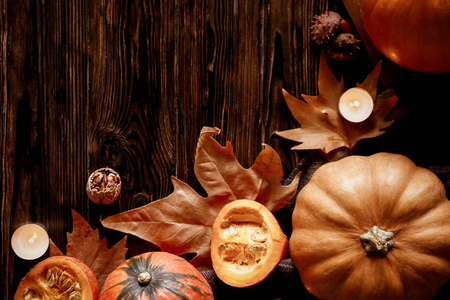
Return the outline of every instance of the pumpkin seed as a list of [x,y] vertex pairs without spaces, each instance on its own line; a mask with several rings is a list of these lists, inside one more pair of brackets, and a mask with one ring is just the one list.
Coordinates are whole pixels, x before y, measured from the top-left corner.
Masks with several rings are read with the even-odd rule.
[[254,245],[250,245],[246,250],[246,256],[250,261],[255,262],[259,262],[263,256],[265,256],[267,252],[267,246],[263,244],[252,244]]
[[58,281],[58,285],[60,285],[67,279],[66,275],[65,277],[63,273],[61,276],[60,274]]
[[229,219],[225,219],[221,221],[221,226],[225,228],[230,226],[231,224],[230,220]]
[[30,290],[23,296],[23,299],[26,300],[30,300],[32,299],[34,295],[34,291]]
[[39,300],[40,298],[38,294],[32,289],[31,289],[27,291],[22,298],[25,300]]
[[230,236],[237,236],[239,233],[236,228],[237,227],[235,227],[231,225],[229,227],[225,228],[223,233],[225,234],[223,235]]
[[69,296],[68,300],[77,300],[82,299],[80,292],[76,291],[72,292]]
[[56,277],[54,273],[52,273],[48,282],[48,286],[50,287],[54,287],[52,286],[56,283],[55,282]]
[[50,269],[48,269],[46,276],[46,281],[49,281],[51,277],[52,274],[52,270]]
[[66,291],[70,293],[74,291],[75,289],[74,285],[71,285]]
[[75,289],[75,287],[72,281],[73,280],[68,279],[61,285],[63,286],[61,286],[63,290],[65,290],[70,293],[71,292]]
[[[62,293],[70,294],[68,300],[76,300],[81,299],[81,287],[79,283],[72,280],[67,272],[58,268],[57,266],[47,270],[46,276],[47,286],[51,288],[56,287],[60,289]],[[39,300],[40,298],[36,298],[34,292],[30,290],[27,294],[24,295],[23,300]]]
[[219,246],[219,251],[221,252],[223,260],[234,260],[242,251],[242,250],[237,244],[229,243],[224,244],[224,243]]
[[251,236],[251,240],[255,242],[262,243],[263,243],[267,240],[268,236],[268,232],[266,231],[255,231]]

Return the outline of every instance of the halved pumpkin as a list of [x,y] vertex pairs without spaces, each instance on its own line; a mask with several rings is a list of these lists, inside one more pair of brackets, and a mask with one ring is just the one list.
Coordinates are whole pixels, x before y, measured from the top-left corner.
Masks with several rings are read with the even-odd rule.
[[227,284],[236,287],[247,287],[258,283],[264,280],[273,270],[285,255],[288,242],[287,238],[281,229],[276,219],[270,211],[264,206],[256,201],[248,200],[236,200],[224,206],[218,215],[212,227],[211,250],[211,255],[213,267],[218,277]]
[[97,281],[94,274],[87,265],[75,258],[67,256],[53,256],[42,261],[32,268],[21,281],[15,293],[14,300],[46,300],[50,299],[63,300],[94,300],[98,299],[98,288]]

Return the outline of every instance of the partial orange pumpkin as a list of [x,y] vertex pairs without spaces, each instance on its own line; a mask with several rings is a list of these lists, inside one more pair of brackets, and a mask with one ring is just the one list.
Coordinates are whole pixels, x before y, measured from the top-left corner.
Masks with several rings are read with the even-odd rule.
[[96,277],[90,268],[81,261],[75,258],[67,256],[53,256],[42,261],[32,268],[20,282],[14,296],[14,300],[47,299],[90,300],[98,300],[98,287]]
[[263,205],[255,201],[249,200],[236,200],[224,206],[218,215],[212,227],[211,250],[211,257],[214,270],[217,275],[222,281],[231,286],[238,287],[247,287],[258,283],[264,280],[273,270],[285,255],[288,242],[287,238],[281,229],[276,219],[271,212]]
[[304,286],[315,296],[324,299],[429,299],[450,279],[450,203],[446,198],[445,189],[439,179],[431,171],[417,166],[407,157],[395,154],[380,153],[368,157],[356,156],[347,157],[336,162],[328,163],[319,168],[298,195],[292,218],[293,232],[289,243],[291,257],[300,274]]
[[196,300],[214,300],[213,293],[209,284],[197,269],[185,259],[176,255],[165,252],[147,252],[133,257],[125,261],[109,274],[106,280],[99,298],[99,300],[169,300],[173,299]]
[[359,0],[360,13],[365,30],[379,51],[392,61],[403,67],[421,72],[434,73],[450,72],[450,0]]

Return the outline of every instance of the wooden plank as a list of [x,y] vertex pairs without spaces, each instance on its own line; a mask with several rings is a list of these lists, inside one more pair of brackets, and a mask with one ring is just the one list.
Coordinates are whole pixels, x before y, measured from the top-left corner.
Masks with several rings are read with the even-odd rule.
[[[1,104],[12,106],[2,120],[12,123],[2,136],[7,146],[1,168],[10,176],[2,180],[2,223],[7,227],[2,231],[4,244],[9,244],[10,232],[25,221],[40,222],[47,228],[51,237],[59,247],[64,248],[66,232],[71,230],[70,209],[78,210],[95,228],[100,217],[144,204],[167,194],[170,190],[170,175],[174,173],[173,144],[175,139],[172,91],[173,31],[167,29],[173,27],[173,10],[172,5],[137,1],[120,6],[118,1],[113,3],[84,1],[55,1],[37,4],[26,9],[19,5],[9,5],[7,26],[21,29],[1,46],[9,45],[7,63],[2,69],[2,75],[9,67],[10,77],[1,80],[9,98]],[[86,197],[85,184],[90,172],[104,164],[117,168],[123,174],[124,186],[123,198],[114,206],[108,208],[92,205]],[[7,249],[1,253],[3,264],[10,279],[5,286],[15,286],[29,268],[25,262],[14,263],[14,255]],[[27,27],[18,24],[26,19],[36,20]],[[19,123],[22,130],[16,138],[15,130]],[[5,299],[9,297],[10,289],[5,289]]]
[[[175,126],[172,71],[173,57],[173,34],[172,19],[166,17],[173,13],[173,7],[165,3],[145,3],[137,0],[122,7],[115,1],[113,7],[109,7],[108,2],[101,6],[97,2],[92,13],[92,22],[97,22],[91,29],[91,48],[90,75],[93,79],[91,89],[89,105],[89,142],[90,172],[102,166],[109,165],[124,175],[124,196],[119,207],[111,207],[111,211],[115,209],[129,209],[133,207],[133,196],[139,192],[147,194],[148,202],[167,193],[170,182],[169,177],[174,171],[174,154]],[[98,14],[106,17],[103,21],[97,19]]]
[[[266,128],[263,128],[265,135],[265,141],[275,148],[282,158],[286,173],[291,171],[299,160],[300,153],[289,149],[294,145],[290,142],[274,135],[274,131],[280,131],[298,127],[298,123],[294,120],[284,100],[282,93],[283,88],[300,98],[302,94],[309,94],[313,95],[317,93],[317,68],[320,51],[314,47],[310,35],[310,28],[314,15],[318,15],[327,9],[328,1],[269,1],[267,8],[267,23],[264,54],[265,52],[264,72],[264,78],[260,85],[263,90],[264,102],[267,108],[265,119]],[[333,1],[329,1],[332,6]]]
[[[176,38],[174,28],[174,2],[144,1],[137,0],[125,3],[105,1],[96,1],[90,13],[90,60],[88,77],[92,78],[89,97],[88,130],[89,172],[105,166],[113,167],[122,177],[122,189],[121,198],[110,206],[91,206],[90,220],[100,226],[99,219],[123,211],[137,207],[166,196],[172,191],[170,176],[175,175],[176,169],[175,163],[177,136],[177,125],[174,83],[174,50]],[[129,247],[131,253],[136,253],[134,243],[140,242],[130,237]],[[113,241],[123,236],[113,232],[108,232]],[[139,246],[149,249],[154,249],[147,244]]]
[[41,132],[42,170],[43,178],[42,187],[44,192],[45,204],[44,224],[55,243],[62,249],[66,241],[65,234],[71,227],[70,211],[72,208],[85,214],[88,206],[84,190],[87,161],[87,124],[88,78],[85,73],[88,68],[87,53],[87,28],[82,16],[87,13],[86,1],[54,1],[39,8],[39,25],[38,39],[40,44],[39,71],[41,83],[39,109],[42,114]]
[[[34,7],[33,3],[2,2],[2,42],[2,99],[1,103],[2,111],[1,133],[2,141],[2,162],[1,179],[2,185],[1,233],[2,239],[2,269],[1,280],[9,287],[17,278],[14,272],[10,272],[15,263],[15,259],[10,250],[10,238],[13,230],[24,222],[31,221],[41,221],[42,203],[40,196],[39,177],[39,162],[33,159],[40,157],[37,151],[37,113],[36,109],[37,101],[37,86],[38,82],[36,65],[32,58],[36,50],[35,38],[31,22],[25,23],[21,20],[29,20],[32,15]],[[0,298],[7,299],[11,297],[10,289],[2,288],[0,292]],[[27,269],[26,265],[22,267],[23,271]]]
[[[277,149],[282,149],[276,145],[284,143],[272,136],[274,131],[288,128],[295,123],[284,102],[281,93],[282,86],[295,87],[297,92],[316,92],[317,71],[310,65],[317,65],[319,53],[312,51],[309,35],[309,27],[314,14],[324,10],[326,1],[305,2],[291,1],[211,1],[207,4],[201,1],[192,1],[180,6],[180,78],[179,125],[182,144],[192,146],[179,153],[177,165],[188,164],[187,174],[180,174],[180,178],[188,178],[188,182],[196,182],[192,170],[196,139],[202,125],[221,127],[223,133],[217,138],[223,145],[227,140],[232,143],[238,160],[246,167],[250,166],[262,148],[262,143],[274,144]],[[296,160],[295,155],[289,154],[286,162],[291,168]]]
[[[222,133],[218,138],[223,145],[227,141],[232,142],[236,158],[246,167],[250,166],[261,148],[261,136],[255,133],[260,129],[259,118],[261,105],[260,88],[259,90],[261,61],[259,55],[261,39],[260,26],[260,3],[256,1],[209,1],[208,14],[208,23],[203,32],[208,33],[206,42],[208,46],[207,50],[207,60],[200,58],[199,61],[206,61],[208,65],[203,65],[203,78],[207,81],[206,92],[199,81],[200,92],[203,99],[203,106],[205,118],[204,125],[220,127]],[[198,98],[196,93],[189,96],[194,99]],[[180,98],[180,105],[188,102]],[[180,57],[186,56],[182,51]],[[187,111],[181,108],[180,112]]]

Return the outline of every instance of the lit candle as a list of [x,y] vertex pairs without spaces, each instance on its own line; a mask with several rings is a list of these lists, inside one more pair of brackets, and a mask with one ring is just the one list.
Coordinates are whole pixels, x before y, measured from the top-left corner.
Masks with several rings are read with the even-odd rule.
[[373,100],[370,94],[365,90],[356,86],[355,88],[351,88],[344,92],[340,98],[339,103],[339,110],[341,115],[346,119],[351,122],[357,123],[365,120],[369,117],[373,110],[374,104]]
[[47,250],[49,246],[49,238],[47,233],[44,228],[36,224],[25,224],[17,229],[12,236],[11,240],[11,244],[12,248],[16,255],[23,259],[30,260],[36,259],[42,256]]

